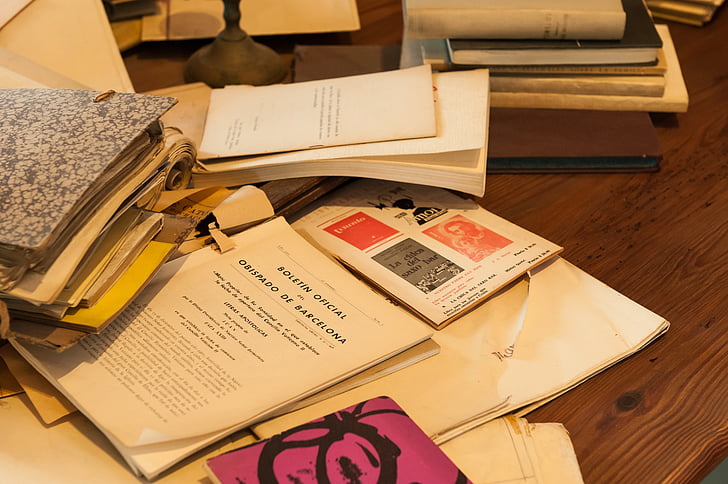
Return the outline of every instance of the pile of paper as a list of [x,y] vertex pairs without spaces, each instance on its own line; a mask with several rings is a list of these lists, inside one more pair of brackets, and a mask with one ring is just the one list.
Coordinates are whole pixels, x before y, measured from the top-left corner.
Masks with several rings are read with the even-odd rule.
[[149,211],[163,190],[186,185],[194,158],[194,149],[178,131],[164,129],[158,120],[176,101],[171,98],[136,94],[65,89],[0,89],[0,104],[3,139],[0,155],[3,218],[0,245],[0,296],[10,309],[11,317],[95,332],[100,330],[130,299],[168,255],[175,244],[154,239],[162,229],[163,215]]
[[309,176],[360,176],[440,186],[480,196],[484,195],[489,96],[488,73],[484,70],[432,74],[428,64],[409,69],[290,84],[257,87],[235,86],[212,90],[200,147],[199,160],[193,171],[193,185],[198,187],[216,185],[234,186],[271,180]]

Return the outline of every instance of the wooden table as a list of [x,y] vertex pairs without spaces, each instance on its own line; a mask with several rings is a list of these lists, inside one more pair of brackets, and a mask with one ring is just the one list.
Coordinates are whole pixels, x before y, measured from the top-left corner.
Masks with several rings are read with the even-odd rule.
[[[728,453],[728,251],[728,12],[720,11],[712,23],[702,28],[669,24],[691,98],[688,113],[653,115],[665,157],[658,173],[610,174],[488,175],[484,207],[565,247],[564,257],[611,286],[669,320],[672,325],[667,334],[636,355],[597,376],[527,416],[531,422],[562,422],[570,432],[586,483],[688,483],[702,480]],[[401,0],[358,0],[362,27],[359,32],[258,40],[288,52],[294,43],[398,44],[402,38]],[[124,55],[127,65],[138,92],[182,83],[182,64],[201,42],[180,42],[169,56],[169,46],[139,46]]]

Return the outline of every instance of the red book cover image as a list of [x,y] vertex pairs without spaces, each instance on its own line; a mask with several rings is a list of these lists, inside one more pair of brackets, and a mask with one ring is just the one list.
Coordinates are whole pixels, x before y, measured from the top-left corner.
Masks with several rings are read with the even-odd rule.
[[324,228],[325,231],[347,242],[353,246],[363,251],[398,234],[397,230],[362,212],[357,212]]
[[424,233],[457,251],[476,263],[512,243],[512,241],[489,229],[461,215],[455,215],[445,221],[425,230]]
[[394,401],[387,397],[378,397],[363,402],[294,428],[272,437],[209,459],[206,463],[206,470],[212,479],[222,484],[269,484],[273,483],[328,484],[473,484],[450,459]]

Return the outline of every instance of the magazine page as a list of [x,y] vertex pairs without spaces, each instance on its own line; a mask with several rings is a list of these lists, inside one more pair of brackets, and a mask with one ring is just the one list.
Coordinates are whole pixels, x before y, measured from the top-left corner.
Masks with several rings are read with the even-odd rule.
[[357,180],[326,197],[311,211],[293,224],[296,229],[392,296],[438,327],[448,323],[530,269],[560,252],[562,248],[483,209],[472,200],[466,200],[446,190],[425,186],[370,180]]

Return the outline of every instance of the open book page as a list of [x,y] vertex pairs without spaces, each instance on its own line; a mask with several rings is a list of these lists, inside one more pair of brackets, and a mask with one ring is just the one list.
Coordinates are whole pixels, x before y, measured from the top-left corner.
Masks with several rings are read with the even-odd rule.
[[563,425],[556,423],[543,423],[531,424],[524,419],[505,416],[483,424],[441,445],[441,449],[475,482],[482,484],[579,484],[583,482],[580,470],[568,432]]
[[435,327],[442,327],[527,271],[560,252],[562,248],[485,210],[472,200],[464,199],[446,190],[425,186],[373,180],[356,180],[311,205],[293,225],[298,231],[378,287],[423,317]]
[[316,147],[434,136],[436,129],[431,68],[423,65],[409,69],[297,83],[265,86],[230,86],[212,90],[200,151],[221,157],[250,155],[312,148]]
[[56,386],[110,438],[125,456],[156,453],[155,443],[164,448],[153,468],[143,470],[149,477],[205,444],[261,419],[281,408],[354,374],[429,338],[432,332],[420,321],[408,316],[306,243],[280,217],[234,236],[237,248],[220,255],[208,247],[167,264],[127,310],[100,334],[87,337],[61,354],[13,341],[19,352]]
[[443,443],[469,429],[576,384],[640,349],[666,330],[669,324],[663,318],[625,297],[558,256],[532,271],[530,283],[524,280],[501,292],[455,322],[434,334],[433,339],[442,347],[439,354],[388,376],[327,400],[254,426],[254,432],[262,439],[307,420],[372,396],[387,395],[397,400],[436,442]]

